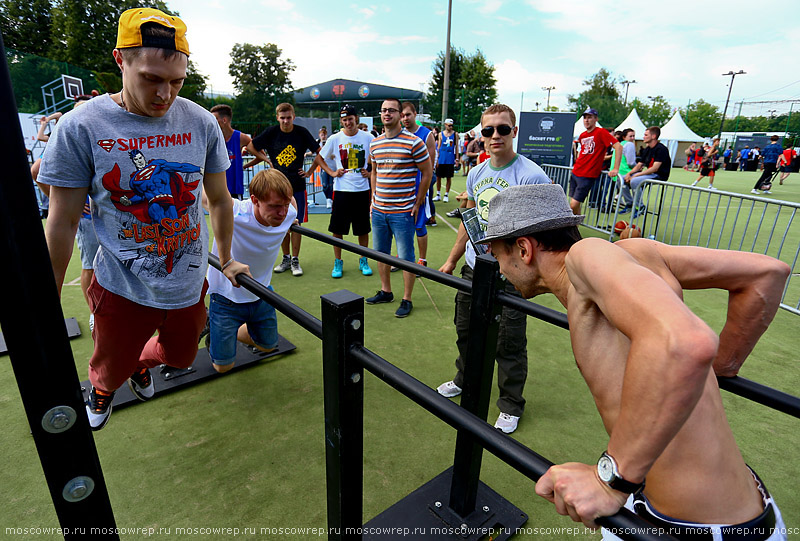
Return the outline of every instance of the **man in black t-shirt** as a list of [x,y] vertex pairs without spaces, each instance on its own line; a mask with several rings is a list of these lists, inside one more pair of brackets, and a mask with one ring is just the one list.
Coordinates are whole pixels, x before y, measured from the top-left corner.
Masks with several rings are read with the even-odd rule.
[[[304,171],[304,156],[306,152],[319,153],[320,146],[305,127],[294,125],[295,114],[293,106],[288,103],[281,103],[275,108],[279,125],[268,128],[249,143],[246,148],[250,153],[259,156],[262,150],[266,151],[273,167],[283,173],[291,183],[297,205],[297,218],[300,223],[307,222],[307,207],[306,178],[312,174],[313,169]],[[302,236],[298,233],[290,232],[286,236],[282,244],[283,257],[281,263],[274,268],[274,272],[281,273],[291,268],[293,276],[301,276],[303,272],[299,262],[299,254]],[[291,257],[289,254],[290,240],[291,238]]]
[[[624,185],[622,191],[622,195],[626,202],[626,207],[619,212],[623,213],[628,212],[631,208],[635,208],[633,218],[635,218],[647,211],[644,205],[639,206],[634,204],[634,198],[638,204],[642,192],[638,187],[646,180],[656,180],[667,181],[670,175],[671,163],[669,152],[665,145],[659,142],[660,128],[654,125],[644,131],[644,142],[645,146],[642,153],[642,158],[624,178]],[[636,191],[635,198],[631,193],[632,189]]]

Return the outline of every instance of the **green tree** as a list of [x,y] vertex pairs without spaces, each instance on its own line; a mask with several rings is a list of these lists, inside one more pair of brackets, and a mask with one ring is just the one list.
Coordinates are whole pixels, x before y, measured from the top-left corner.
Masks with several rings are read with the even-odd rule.
[[[479,123],[482,112],[497,100],[496,79],[494,75],[495,68],[488,60],[480,49],[468,56],[463,49],[452,47],[450,53],[450,71],[448,101],[448,116],[454,119],[458,129],[469,129]],[[433,71],[428,93],[424,97],[422,104],[425,112],[436,120],[441,119],[444,78],[445,53],[441,51],[432,67]]]
[[[719,129],[722,116],[720,109],[715,105],[708,103],[701,99],[689,104],[687,108],[681,108],[681,114],[689,128],[697,134],[704,137],[708,137],[717,134]],[[730,125],[731,131],[734,126]]]
[[614,127],[624,120],[627,115],[618,86],[620,81],[624,79],[623,75],[615,79],[612,73],[605,68],[602,68],[583,82],[584,89],[577,96],[569,94],[567,98],[569,105],[576,111],[580,113],[588,107],[595,108],[599,112],[598,119],[604,127]]
[[651,102],[647,103],[638,98],[634,98],[631,102],[630,107],[636,109],[643,123],[647,126],[655,126],[662,127],[671,117],[673,113],[673,109],[663,96],[659,95],[649,100]]
[[269,43],[259,46],[247,43],[242,44],[236,43],[232,49],[230,55],[229,73],[234,79],[234,87],[237,92],[234,108],[234,117],[241,122],[260,122],[274,117],[274,108],[279,102],[293,102],[293,92],[289,74],[296,68],[290,59],[282,57],[282,50],[274,44]]
[[3,35],[5,47],[15,49],[19,51],[45,56],[50,44],[51,13],[52,9],[51,0],[31,0],[27,1],[13,0],[0,0],[0,31]]

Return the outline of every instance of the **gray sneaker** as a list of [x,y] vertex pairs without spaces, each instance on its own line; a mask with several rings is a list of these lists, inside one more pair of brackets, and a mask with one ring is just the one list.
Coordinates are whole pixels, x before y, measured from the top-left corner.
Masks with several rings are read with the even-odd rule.
[[284,255],[282,260],[280,264],[274,267],[273,271],[276,273],[283,273],[291,268],[291,257],[288,255]]
[[303,275],[303,271],[301,267],[300,268],[299,259],[296,257],[292,257],[291,260],[290,267],[291,265],[292,275],[295,276],[301,276]]

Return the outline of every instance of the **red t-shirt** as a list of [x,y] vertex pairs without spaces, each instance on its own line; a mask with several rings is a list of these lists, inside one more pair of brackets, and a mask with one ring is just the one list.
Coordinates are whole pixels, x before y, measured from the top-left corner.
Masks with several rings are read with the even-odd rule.
[[783,151],[783,155],[785,160],[784,166],[790,166],[793,159],[797,155],[796,151],[792,148],[788,148]]
[[573,174],[578,177],[597,178],[601,173],[605,156],[608,148],[618,142],[616,138],[606,130],[598,127],[596,127],[591,133],[587,132],[582,133],[579,138],[580,148],[579,154],[573,168]]

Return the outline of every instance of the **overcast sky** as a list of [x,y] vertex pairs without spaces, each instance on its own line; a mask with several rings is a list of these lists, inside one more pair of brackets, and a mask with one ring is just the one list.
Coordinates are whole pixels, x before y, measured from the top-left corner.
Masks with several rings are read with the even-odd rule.
[[[800,51],[800,3],[790,0],[706,2],[677,0],[596,2],[585,0],[534,0],[502,1],[453,0],[451,44],[472,53],[479,47],[496,69],[500,101],[529,110],[547,101],[542,86],[555,86],[550,103],[565,108],[567,94],[579,94],[583,80],[603,67],[638,83],[630,86],[629,98],[662,95],[675,107],[702,98],[723,108],[730,80],[723,73],[742,70],[748,73],[736,77],[730,102],[800,98],[800,72],[795,68]],[[232,80],[228,74],[229,54],[234,43],[275,43],[297,67],[291,76],[294,87],[304,87],[339,77],[418,90],[426,90],[435,57],[446,46],[447,0],[410,0],[387,3],[330,2],[298,0],[171,0],[168,5],[179,12],[187,25],[192,58],[202,73],[209,76],[213,91],[232,92]],[[788,110],[788,105],[751,107],[751,114],[765,113],[769,109]]]

